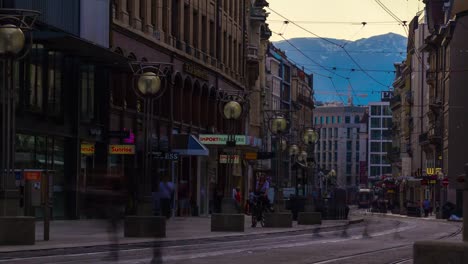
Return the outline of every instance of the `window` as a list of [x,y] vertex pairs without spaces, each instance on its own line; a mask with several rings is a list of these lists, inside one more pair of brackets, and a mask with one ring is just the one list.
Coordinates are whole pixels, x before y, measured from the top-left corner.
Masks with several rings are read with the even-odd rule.
[[337,123],[340,124],[341,122],[342,117],[340,116],[338,116],[337,119]]
[[375,106],[371,106],[371,115],[374,116],[380,116],[382,114],[381,111],[381,106],[379,105]]
[[351,163],[352,161],[352,152],[347,152],[346,157],[346,159],[347,163]]
[[371,152],[381,152],[381,143],[379,142],[371,142]]
[[371,164],[380,164],[381,162],[381,155],[379,154],[371,154],[370,156],[370,160]]
[[355,159],[356,163],[359,163],[360,159],[359,157],[359,153],[356,152]]
[[335,147],[335,150],[339,149],[338,148],[338,142],[336,139],[334,143]]
[[380,130],[372,130],[371,133],[371,140],[380,140],[382,138],[382,134]]
[[43,112],[43,95],[44,91],[43,82],[43,71],[42,60],[44,53],[43,46],[36,43],[33,47],[31,57],[31,61],[29,67],[29,101],[28,99],[29,106],[29,110],[37,112]]
[[380,167],[378,166],[371,166],[370,169],[370,175],[371,177],[380,176]]
[[329,117],[327,115],[326,120],[326,124],[329,124]]
[[371,120],[371,128],[380,128],[381,126],[381,118],[372,117]]
[[326,160],[326,153],[322,153],[322,162],[324,162],[325,164]]
[[333,136],[333,129],[331,128],[329,128],[328,131],[329,138],[332,138]]
[[332,123],[333,124],[335,124],[335,116],[333,116],[331,117]]
[[318,163],[320,163],[321,159],[321,158],[320,154],[317,154],[316,157]]
[[351,128],[347,128],[347,138],[350,139],[351,137]]
[[49,62],[48,67],[48,110],[47,108],[48,114],[57,115],[61,113],[61,104],[62,82],[62,54],[55,52],[49,52],[48,57]]
[[338,160],[338,152],[335,151],[334,154],[334,161],[337,162]]
[[357,140],[355,144],[356,144],[355,150],[356,148],[356,152],[359,152],[360,150],[360,142],[358,141]]
[[352,150],[352,141],[348,140],[350,141],[347,141],[347,150],[348,152]]
[[323,117],[321,115],[320,120],[320,124],[323,124]]
[[385,128],[391,128],[393,124],[392,122],[392,118],[383,118],[382,121],[382,127]]
[[355,117],[354,123],[356,124],[360,123],[360,117],[361,116],[357,115]]
[[346,167],[346,174],[351,174],[352,172],[352,165],[351,164],[347,164]]
[[348,124],[350,123],[350,116],[345,116],[345,123]]
[[328,154],[328,162],[331,162],[332,160],[332,154],[330,151]]
[[80,79],[81,85],[81,114],[82,120],[90,120],[94,118],[94,102],[95,80],[95,70],[94,66],[90,65],[82,66]]
[[322,150],[325,151],[326,149],[326,141],[323,141],[322,146]]
[[346,177],[347,185],[349,185],[347,186],[352,185],[352,178],[353,177],[350,176]]
[[361,174],[360,173],[359,165],[355,165],[355,174],[357,175]]
[[383,115],[387,116],[391,116],[392,114],[389,106],[383,106]]
[[339,137],[338,132],[338,128],[334,128],[334,134],[337,139]]
[[326,138],[327,136],[326,130],[327,132],[326,128],[322,128],[322,138]]
[[328,142],[329,146],[329,150],[332,150],[332,142],[330,139]]
[[314,117],[314,124],[317,124],[318,120],[318,117]]

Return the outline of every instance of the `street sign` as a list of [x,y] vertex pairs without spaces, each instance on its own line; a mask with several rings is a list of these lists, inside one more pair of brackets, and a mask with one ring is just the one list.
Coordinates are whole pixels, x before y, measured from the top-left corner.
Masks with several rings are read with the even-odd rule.
[[449,185],[449,181],[448,178],[444,178],[442,181],[443,186],[446,187]]
[[109,131],[108,133],[108,137],[111,138],[129,138],[130,136],[130,132],[128,131]]
[[170,160],[179,160],[179,153],[175,152],[153,152],[153,157],[157,159]]

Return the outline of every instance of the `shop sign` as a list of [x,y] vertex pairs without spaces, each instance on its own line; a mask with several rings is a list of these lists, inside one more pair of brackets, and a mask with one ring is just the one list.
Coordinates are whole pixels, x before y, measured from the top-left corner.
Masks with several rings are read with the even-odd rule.
[[94,154],[95,152],[95,146],[92,144],[81,144],[81,154],[90,155],[90,154]]
[[449,181],[448,178],[444,178],[442,181],[443,186],[447,187],[449,185]]
[[127,155],[131,155],[135,154],[135,146],[133,145],[109,145],[109,154],[114,154]]
[[426,170],[426,174],[429,175],[436,175],[443,170],[440,168],[427,168]]
[[25,180],[34,181],[40,181],[41,179],[41,171],[25,171],[24,174],[24,178]]
[[257,158],[257,152],[249,152],[245,153],[245,160],[256,160]]
[[[200,135],[199,136],[199,140],[202,144],[207,145],[226,145],[228,140],[228,135],[224,134],[202,134]],[[236,146],[237,145],[245,145],[247,144],[247,140],[245,135],[235,135]]]
[[155,151],[154,156],[156,159],[171,160],[179,160],[179,153],[175,152],[156,152]]
[[240,160],[240,159],[239,155],[220,155],[220,156],[219,160],[221,164],[225,164],[229,163],[230,164],[238,164]]

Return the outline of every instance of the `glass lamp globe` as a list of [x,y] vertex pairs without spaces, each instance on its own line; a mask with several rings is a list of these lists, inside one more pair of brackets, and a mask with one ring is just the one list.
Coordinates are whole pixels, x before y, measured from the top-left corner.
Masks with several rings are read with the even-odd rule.
[[151,96],[149,95],[154,95],[160,90],[161,86],[161,81],[159,77],[156,73],[150,72],[145,72],[139,77],[138,82],[138,90],[139,90],[141,94]]
[[303,139],[305,144],[313,144],[317,142],[318,138],[318,134],[315,130],[311,129],[307,129],[304,133],[304,137]]
[[11,24],[10,24],[0,26],[0,55],[15,55],[19,53],[24,48],[25,42],[25,38],[24,34],[22,30],[16,26]]
[[287,126],[287,122],[285,118],[281,116],[276,116],[272,121],[271,126],[272,132],[276,134],[281,133],[285,131]]
[[224,115],[226,119],[237,119],[241,116],[242,112],[242,107],[239,102],[233,101],[231,101],[224,105]]

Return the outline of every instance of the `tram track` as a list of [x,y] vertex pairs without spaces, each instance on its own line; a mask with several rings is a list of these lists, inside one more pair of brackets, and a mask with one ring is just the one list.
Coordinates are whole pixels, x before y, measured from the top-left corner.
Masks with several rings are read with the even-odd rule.
[[[405,248],[412,247],[414,243],[408,243],[401,245],[375,250],[357,253],[338,257],[320,261],[316,262],[311,262],[307,264],[326,264],[344,261],[361,257],[365,256],[369,256],[395,250],[400,250]],[[462,232],[463,228],[459,227],[456,231],[444,236],[438,238],[435,240],[442,240],[454,237],[458,235]],[[406,257],[386,264],[402,264],[409,263],[413,260],[412,256],[411,258]]]

